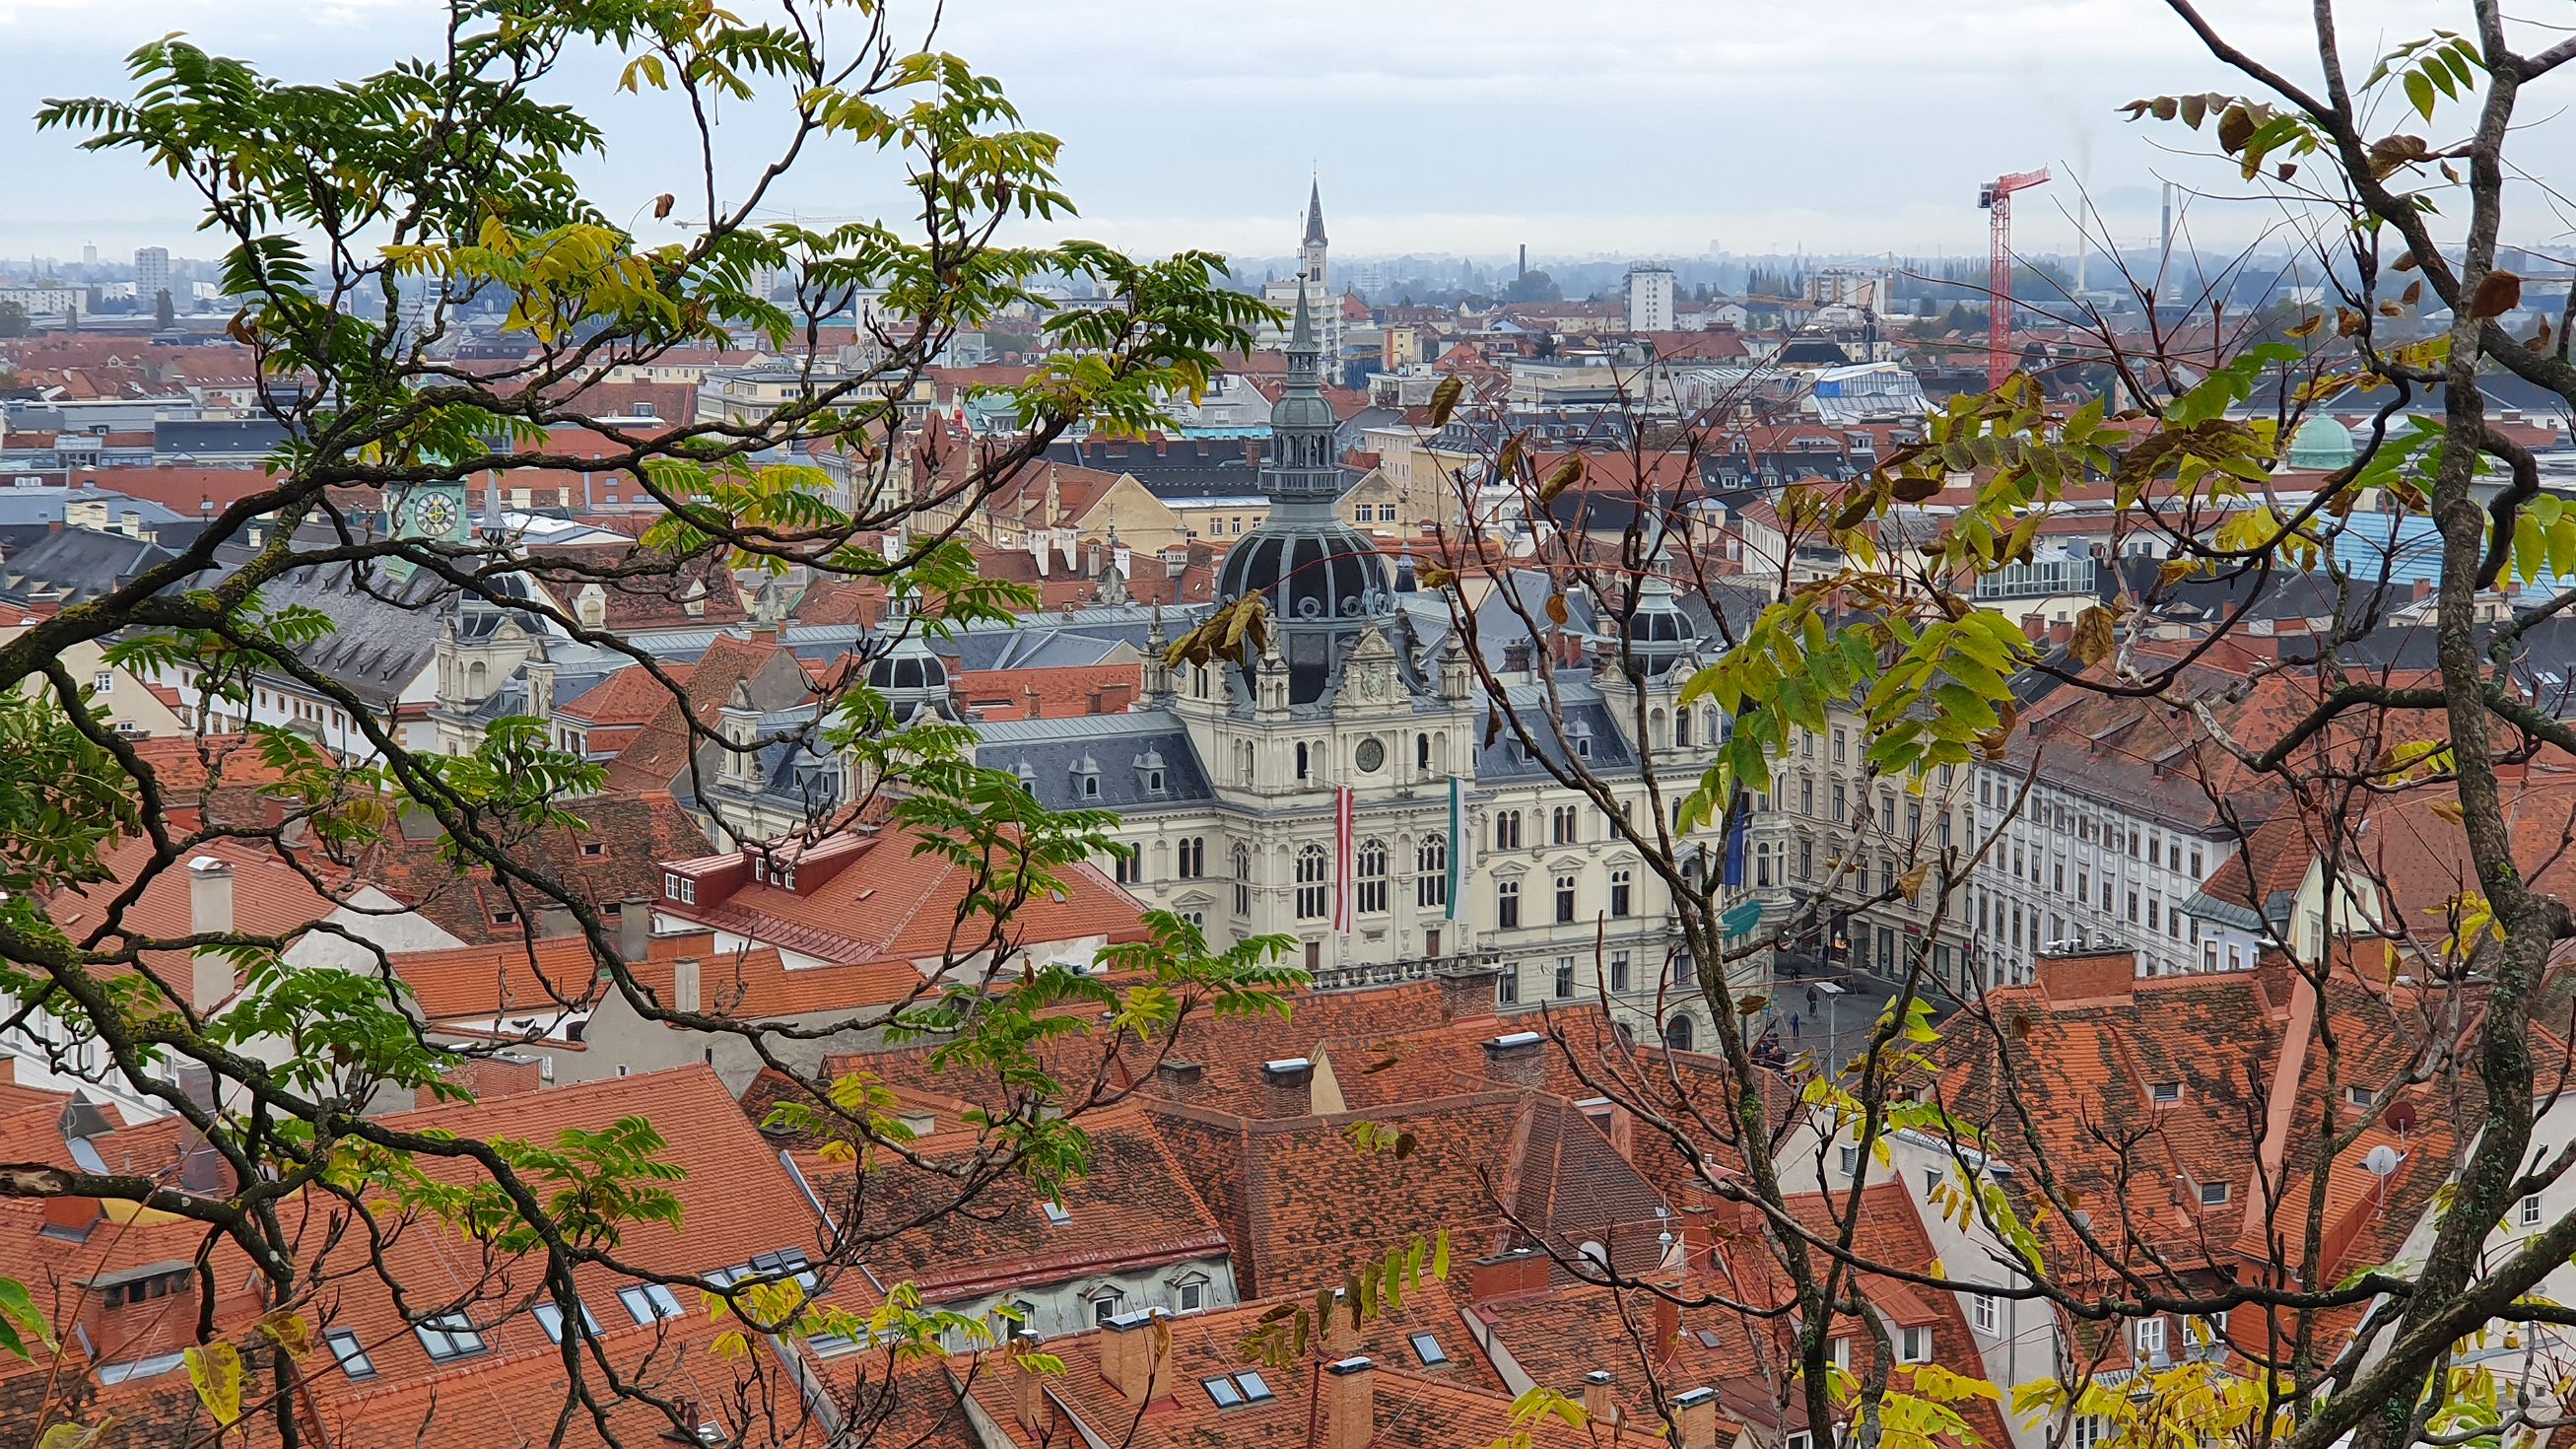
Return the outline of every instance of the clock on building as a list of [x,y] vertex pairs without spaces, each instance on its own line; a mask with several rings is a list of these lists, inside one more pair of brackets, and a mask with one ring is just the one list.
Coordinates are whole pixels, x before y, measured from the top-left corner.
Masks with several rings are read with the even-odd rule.
[[420,497],[413,505],[410,532],[423,537],[443,537],[453,530],[461,515],[456,501],[445,492],[433,492]]
[[1385,751],[1382,742],[1374,737],[1361,741],[1356,750],[1356,763],[1361,772],[1374,772],[1383,764]]

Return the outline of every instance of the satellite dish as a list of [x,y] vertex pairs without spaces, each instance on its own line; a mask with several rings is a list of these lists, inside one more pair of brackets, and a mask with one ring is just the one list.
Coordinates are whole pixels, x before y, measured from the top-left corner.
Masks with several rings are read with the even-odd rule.
[[2410,1103],[2399,1103],[2391,1107],[2385,1117],[2390,1128],[2402,1136],[2409,1134],[2417,1124],[2418,1116],[2417,1109]]
[[2365,1156],[2363,1166],[2373,1175],[2385,1179],[2396,1171],[2402,1160],[2402,1155],[2385,1143],[2372,1148]]

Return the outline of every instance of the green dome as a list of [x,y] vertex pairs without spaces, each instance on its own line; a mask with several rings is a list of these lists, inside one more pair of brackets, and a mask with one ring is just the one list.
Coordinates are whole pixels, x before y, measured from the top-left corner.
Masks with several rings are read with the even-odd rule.
[[2292,437],[2287,461],[2290,468],[2305,471],[2333,471],[2350,465],[2357,454],[2349,429],[2331,417],[2319,416],[2303,424]]

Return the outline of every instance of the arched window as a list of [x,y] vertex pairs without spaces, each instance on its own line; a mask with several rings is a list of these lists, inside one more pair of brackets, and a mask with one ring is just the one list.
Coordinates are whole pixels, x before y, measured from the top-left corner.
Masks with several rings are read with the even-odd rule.
[[1417,905],[1426,908],[1445,907],[1447,903],[1448,848],[1444,835],[1432,834],[1423,840],[1417,850]]
[[1669,744],[1667,713],[1659,707],[1649,712],[1649,741],[1652,746],[1661,747]]
[[1674,1051],[1689,1051],[1693,1049],[1694,1029],[1692,1021],[1688,1016],[1676,1014],[1667,1021],[1664,1033],[1666,1045]]
[[1417,734],[1417,770],[1427,773],[1431,768],[1432,759],[1431,738],[1428,732]]
[[1252,901],[1252,857],[1248,846],[1238,843],[1232,850],[1233,863],[1235,910],[1236,916],[1250,916]]
[[1676,712],[1674,720],[1675,730],[1675,744],[1680,747],[1689,747],[1692,743],[1692,710],[1682,709]]
[[1385,913],[1389,907],[1388,872],[1388,853],[1384,840],[1368,839],[1360,845],[1357,855],[1355,873],[1357,896],[1356,910],[1363,913]]
[[1494,818],[1493,830],[1494,848],[1499,851],[1519,849],[1521,844],[1521,814],[1516,810],[1498,811]]
[[1309,746],[1301,740],[1295,746],[1295,778],[1302,780],[1309,778]]
[[1296,865],[1296,917],[1302,920],[1322,919],[1326,913],[1326,898],[1327,856],[1322,846],[1309,845],[1300,852]]

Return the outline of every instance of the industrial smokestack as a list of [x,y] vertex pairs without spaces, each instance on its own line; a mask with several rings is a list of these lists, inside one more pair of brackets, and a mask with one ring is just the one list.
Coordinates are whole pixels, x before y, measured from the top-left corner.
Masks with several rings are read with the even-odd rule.
[[1517,277],[1525,278],[1528,271],[1526,243],[1518,245],[1518,266]]

